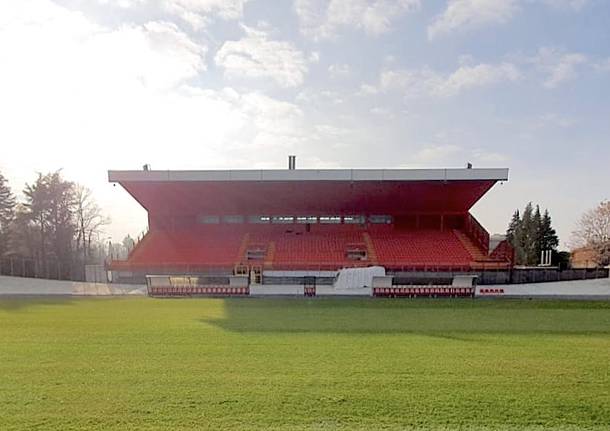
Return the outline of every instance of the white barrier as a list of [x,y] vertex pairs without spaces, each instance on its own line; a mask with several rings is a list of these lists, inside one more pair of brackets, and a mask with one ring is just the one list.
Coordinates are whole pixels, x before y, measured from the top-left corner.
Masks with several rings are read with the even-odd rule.
[[610,279],[597,279],[595,280],[569,281],[541,283],[504,285],[484,286],[477,286],[476,291],[476,296],[483,297],[539,297],[572,298],[590,298],[595,299],[610,298]]
[[99,296],[122,295],[144,295],[147,288],[143,285],[99,283],[54,280],[0,276],[0,295],[70,295]]
[[385,277],[386,273],[385,268],[378,266],[370,266],[372,267],[356,268],[351,268],[341,269],[335,282],[334,287],[337,291],[351,289],[360,289],[373,287],[373,279],[380,277]]
[[259,285],[250,285],[250,295],[259,296],[263,296],[267,295],[278,296],[284,295],[295,296],[304,296],[304,285]]

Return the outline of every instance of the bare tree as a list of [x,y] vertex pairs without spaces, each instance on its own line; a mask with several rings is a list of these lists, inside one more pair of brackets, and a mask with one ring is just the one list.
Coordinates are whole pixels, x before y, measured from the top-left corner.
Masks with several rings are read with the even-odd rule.
[[15,216],[9,228],[10,246],[10,254],[25,257],[32,257],[36,255],[36,251],[39,244],[38,232],[32,221],[30,211],[22,204],[17,204],[15,208]]
[[110,219],[103,215],[102,211],[95,201],[91,190],[81,185],[76,185],[75,190],[75,211],[76,233],[76,244],[77,252],[82,253],[83,261],[86,263],[91,256],[93,242],[98,236],[102,234],[104,226],[110,224]]
[[598,263],[602,265],[606,265],[610,263],[610,201],[603,201],[596,207],[585,212],[579,220],[577,230],[573,232],[572,238],[572,242],[575,247],[588,247],[594,250],[597,256]]

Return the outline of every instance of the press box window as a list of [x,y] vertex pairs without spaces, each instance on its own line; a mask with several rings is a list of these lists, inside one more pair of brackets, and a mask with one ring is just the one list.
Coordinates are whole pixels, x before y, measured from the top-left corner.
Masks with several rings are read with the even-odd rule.
[[300,224],[312,224],[317,223],[317,217],[315,216],[297,216],[296,218],[296,222]]
[[220,221],[220,217],[215,215],[201,215],[203,216],[199,216],[198,220],[200,224],[218,224]]
[[392,217],[388,215],[373,215],[369,216],[369,222],[373,224],[391,224],[392,222]]
[[341,217],[339,216],[321,216],[320,219],[320,223],[327,224],[340,224],[341,222]]
[[365,217],[360,215],[355,215],[357,216],[345,216],[344,215],[343,220],[345,224],[364,224],[365,222]]
[[240,215],[227,215],[222,218],[223,223],[232,224],[240,224],[244,223],[244,217]]
[[292,216],[275,216],[270,220],[275,224],[292,224],[294,221],[294,217]]
[[266,224],[270,223],[271,219],[269,216],[253,215],[249,216],[248,217],[248,223],[255,224]]

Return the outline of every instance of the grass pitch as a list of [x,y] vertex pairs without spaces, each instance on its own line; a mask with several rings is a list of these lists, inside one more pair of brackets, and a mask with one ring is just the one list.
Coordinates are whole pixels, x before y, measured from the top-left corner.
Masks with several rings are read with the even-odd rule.
[[608,302],[322,299],[188,299],[110,298],[80,299],[0,299],[0,430],[138,429],[204,429],[225,430],[248,429],[329,430],[358,429],[463,429],[478,430],[537,429],[610,429],[610,306]]

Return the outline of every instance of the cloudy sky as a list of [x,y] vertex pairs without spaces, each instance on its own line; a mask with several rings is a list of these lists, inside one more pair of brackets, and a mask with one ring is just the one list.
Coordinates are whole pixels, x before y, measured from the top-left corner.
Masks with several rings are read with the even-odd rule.
[[17,191],[37,173],[62,168],[66,177],[91,187],[114,222],[107,232],[119,241],[126,233],[137,234],[146,224],[145,214],[121,188],[106,184],[106,169],[139,169],[145,162],[157,169],[285,168],[287,154],[297,154],[299,168],[461,167],[469,160],[477,167],[510,167],[511,180],[495,188],[473,211],[490,232],[503,232],[513,210],[531,200],[549,208],[565,245],[581,211],[610,196],[610,3],[606,0],[135,0],[4,0],[0,2],[0,169]]

